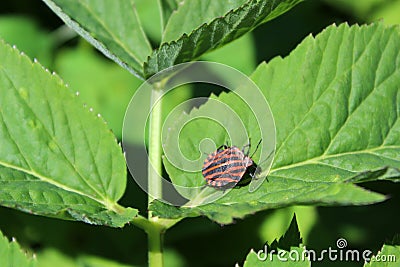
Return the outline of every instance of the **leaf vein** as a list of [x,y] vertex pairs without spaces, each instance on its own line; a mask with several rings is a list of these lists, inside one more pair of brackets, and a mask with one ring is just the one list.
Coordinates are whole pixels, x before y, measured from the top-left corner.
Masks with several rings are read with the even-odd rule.
[[[82,181],[92,189],[97,194],[105,199],[105,196],[102,196],[98,190],[85,180],[81,173],[65,154],[64,150],[62,149],[60,145],[54,137],[50,133],[45,125],[39,118],[40,118],[33,110],[30,106],[28,102],[27,102],[19,95],[15,85],[12,81],[12,79],[8,76],[6,71],[4,71],[4,75],[6,75],[8,79],[12,86],[10,87],[17,93],[14,95],[18,96],[21,101],[21,103],[24,103],[26,107],[33,116],[42,124],[44,131],[45,134],[55,143],[57,147],[61,152],[61,154],[66,161],[78,175],[81,181]],[[29,163],[28,162],[29,167],[32,171],[32,173],[36,173],[33,169]],[[26,158],[22,152],[21,155],[26,161]],[[46,176],[36,176],[37,178],[44,177]],[[46,180],[51,180],[50,178],[46,178]],[[97,198],[91,197],[95,200]],[[50,116],[54,116],[51,113]],[[23,170],[23,168],[20,169]],[[55,183],[58,184],[60,183]]]

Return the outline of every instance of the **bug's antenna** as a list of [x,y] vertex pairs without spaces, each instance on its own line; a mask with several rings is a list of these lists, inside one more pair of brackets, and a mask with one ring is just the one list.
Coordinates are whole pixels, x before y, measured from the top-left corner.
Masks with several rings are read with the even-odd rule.
[[258,149],[260,144],[261,144],[262,140],[261,138],[257,145],[255,151],[254,150],[253,154],[249,157],[252,158]]

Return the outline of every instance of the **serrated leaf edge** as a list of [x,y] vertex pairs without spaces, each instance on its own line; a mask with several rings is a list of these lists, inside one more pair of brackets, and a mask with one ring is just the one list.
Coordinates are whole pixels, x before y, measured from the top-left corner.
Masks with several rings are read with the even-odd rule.
[[[115,54],[111,52],[104,43],[98,40],[89,33],[81,24],[74,20],[68,15],[62,11],[62,9],[51,0],[42,0],[48,5],[50,9],[62,19],[67,25],[73,29],[80,35],[89,42],[97,49],[103,53],[107,57],[114,61],[122,67],[141,80],[145,80],[145,78],[141,72],[135,69],[122,60]],[[128,53],[128,54],[136,61],[139,67],[141,65],[141,61],[137,59],[135,55],[132,55],[128,49],[125,49],[125,45],[119,41],[119,39],[115,38],[113,39],[118,41],[119,44],[122,44],[121,47],[124,47],[124,51]],[[109,31],[110,35],[114,36],[111,31]]]
[[[55,186],[69,192],[75,193],[82,196],[87,197],[97,202],[105,207],[109,210],[117,213],[119,212],[116,207],[118,204],[115,202],[110,200],[106,197],[99,199],[80,191],[71,188],[57,182],[49,178],[44,176],[37,173],[32,170],[29,170],[0,161],[0,165],[14,170],[19,171],[37,178],[41,181]],[[20,57],[24,60],[28,61],[32,67],[38,66],[48,75],[50,79],[56,79],[56,82],[63,86],[67,91],[71,93],[71,97],[75,97],[69,89],[68,91],[68,87],[62,79],[57,75],[53,71],[52,75],[49,70],[36,61],[32,62],[30,58],[16,48],[16,46],[11,46],[0,38],[0,42],[9,49],[10,49],[11,53],[18,53]],[[98,191],[88,184],[99,196],[103,196]],[[94,119],[100,119],[104,122],[102,118],[98,116],[94,116],[93,115]],[[111,135],[112,133],[110,130],[109,132]],[[83,178],[81,174],[78,175]],[[116,140],[114,136],[115,142]]]

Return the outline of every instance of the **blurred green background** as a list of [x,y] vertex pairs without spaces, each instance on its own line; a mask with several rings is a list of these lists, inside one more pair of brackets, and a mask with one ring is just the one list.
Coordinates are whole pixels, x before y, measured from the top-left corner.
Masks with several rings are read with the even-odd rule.
[[[392,239],[395,234],[400,232],[400,215],[398,211],[400,200],[400,184],[380,183],[376,182],[362,185],[391,197],[386,202],[364,207],[292,207],[261,212],[230,225],[221,226],[202,218],[186,219],[168,231],[165,237],[166,249],[165,254],[166,266],[234,266],[237,261],[241,265],[251,248],[259,250],[265,243],[281,236],[289,224],[295,211],[306,248],[319,250],[336,247],[336,239],[345,238],[350,249],[369,249],[377,252],[385,241]],[[103,116],[116,136],[121,140],[121,128],[125,109],[131,97],[141,82],[98,52],[71,31],[39,0],[2,0],[0,7],[0,38],[17,47],[31,58],[35,58],[44,66],[60,75],[73,91],[79,91],[82,103],[91,107]],[[87,225],[83,223],[69,222],[34,216],[0,207],[0,229],[9,238],[14,237],[39,259],[39,266],[125,266],[145,266],[147,254],[146,235],[140,230],[130,226],[120,229],[112,229]],[[362,24],[381,19],[388,24],[400,23],[400,0],[362,0],[358,1],[338,0],[310,1],[301,4],[286,14],[260,27],[253,32],[217,51],[205,55],[202,59],[221,62],[236,68],[249,75],[261,61],[267,61],[276,56],[287,56],[309,33],[316,34],[332,23]],[[160,40],[158,13],[154,7],[156,0],[137,0],[137,7],[145,29],[151,39],[151,43],[156,47]],[[134,184],[133,179],[128,179],[127,191],[121,203],[127,206],[134,206],[146,211],[147,196]],[[169,96],[171,105],[166,107],[166,113],[176,103],[194,96],[208,96],[211,90],[193,90],[182,90]],[[311,266],[362,266],[363,262],[316,262]],[[133,145],[141,146],[142,142],[133,138]]]

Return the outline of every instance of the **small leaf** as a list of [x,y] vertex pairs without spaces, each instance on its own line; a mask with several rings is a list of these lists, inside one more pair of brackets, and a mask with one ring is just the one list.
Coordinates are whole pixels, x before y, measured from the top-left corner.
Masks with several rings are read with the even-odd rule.
[[300,246],[301,243],[302,245],[302,240],[298,226],[296,218],[296,217],[295,213],[294,215],[288,229],[287,230],[283,236],[278,240],[274,240],[268,247],[271,249],[277,250],[278,248],[283,249],[289,251],[291,247],[295,247]]
[[388,245],[386,243],[378,253],[377,255],[366,255],[370,257],[371,257],[370,262],[364,264],[364,267],[395,267],[399,266],[400,256],[400,245]]
[[0,110],[0,204],[35,214],[66,219],[78,220],[94,224],[102,224],[117,227],[123,226],[137,214],[137,210],[121,207],[117,203],[124,193],[126,184],[126,172],[125,161],[120,147],[102,119],[80,104],[76,95],[66,88],[57,75],[52,75],[37,63],[33,63],[25,56],[20,55],[19,51],[1,42],[0,44]]
[[[194,30],[189,34],[184,34],[177,39],[168,43],[164,43],[156,50],[153,53],[144,64],[144,71],[146,78],[162,70],[180,63],[194,60],[203,54],[222,46],[238,38],[261,24],[266,22],[284,13],[302,0],[250,0],[238,8],[230,11],[223,16],[216,18],[207,24],[204,24]],[[171,38],[175,38],[177,34],[173,34]]]
[[[241,218],[248,214],[261,210],[299,204],[326,205],[363,205],[385,200],[385,196],[364,189],[353,184],[365,181],[380,180],[399,181],[400,157],[400,125],[399,121],[400,105],[399,91],[400,85],[400,35],[398,27],[385,27],[382,23],[365,26],[331,26],[316,37],[309,36],[285,59],[277,57],[267,64],[261,64],[251,77],[261,90],[269,102],[275,120],[277,133],[276,155],[268,178],[257,191],[250,193],[246,186],[235,188],[223,197],[212,203],[192,208],[184,207],[163,213],[162,203],[154,203],[152,208],[156,208],[154,214],[161,217],[172,217],[204,215],[220,223],[231,223],[234,218]],[[189,159],[199,159],[198,143],[203,139],[212,138],[218,146],[229,140],[229,134],[224,129],[211,119],[194,118],[200,114],[220,113],[210,101],[188,115],[182,115],[181,120],[190,121],[178,134],[178,128],[171,127],[170,136],[185,136],[185,144],[191,144],[182,148],[182,153]],[[186,186],[200,186],[205,184],[200,169],[196,172],[186,172],[175,167],[164,158],[166,170],[175,184]],[[253,137],[259,134],[248,110],[242,110],[242,104],[233,93],[219,95],[218,100],[228,105],[241,118],[249,136]],[[262,159],[256,154],[253,158],[257,164]],[[257,100],[248,104],[257,106]],[[233,144],[240,147],[243,143]]]
[[247,267],[270,266],[291,266],[295,267],[300,266],[311,266],[310,259],[306,258],[305,247],[303,246],[295,215],[294,215],[289,227],[283,236],[279,238],[279,241],[275,240],[271,245],[265,244],[263,249],[257,251],[251,250],[247,257],[243,267]]
[[4,267],[11,267],[15,266],[22,267],[32,267],[36,266],[36,261],[33,260],[24,253],[18,243],[14,240],[10,243],[7,238],[0,232],[0,252],[1,266]]
[[135,75],[143,79],[142,64],[151,52],[151,47],[141,26],[134,4],[134,0],[121,0],[117,1],[97,0],[73,0],[69,1],[57,0],[43,0],[63,21],[104,54]]

